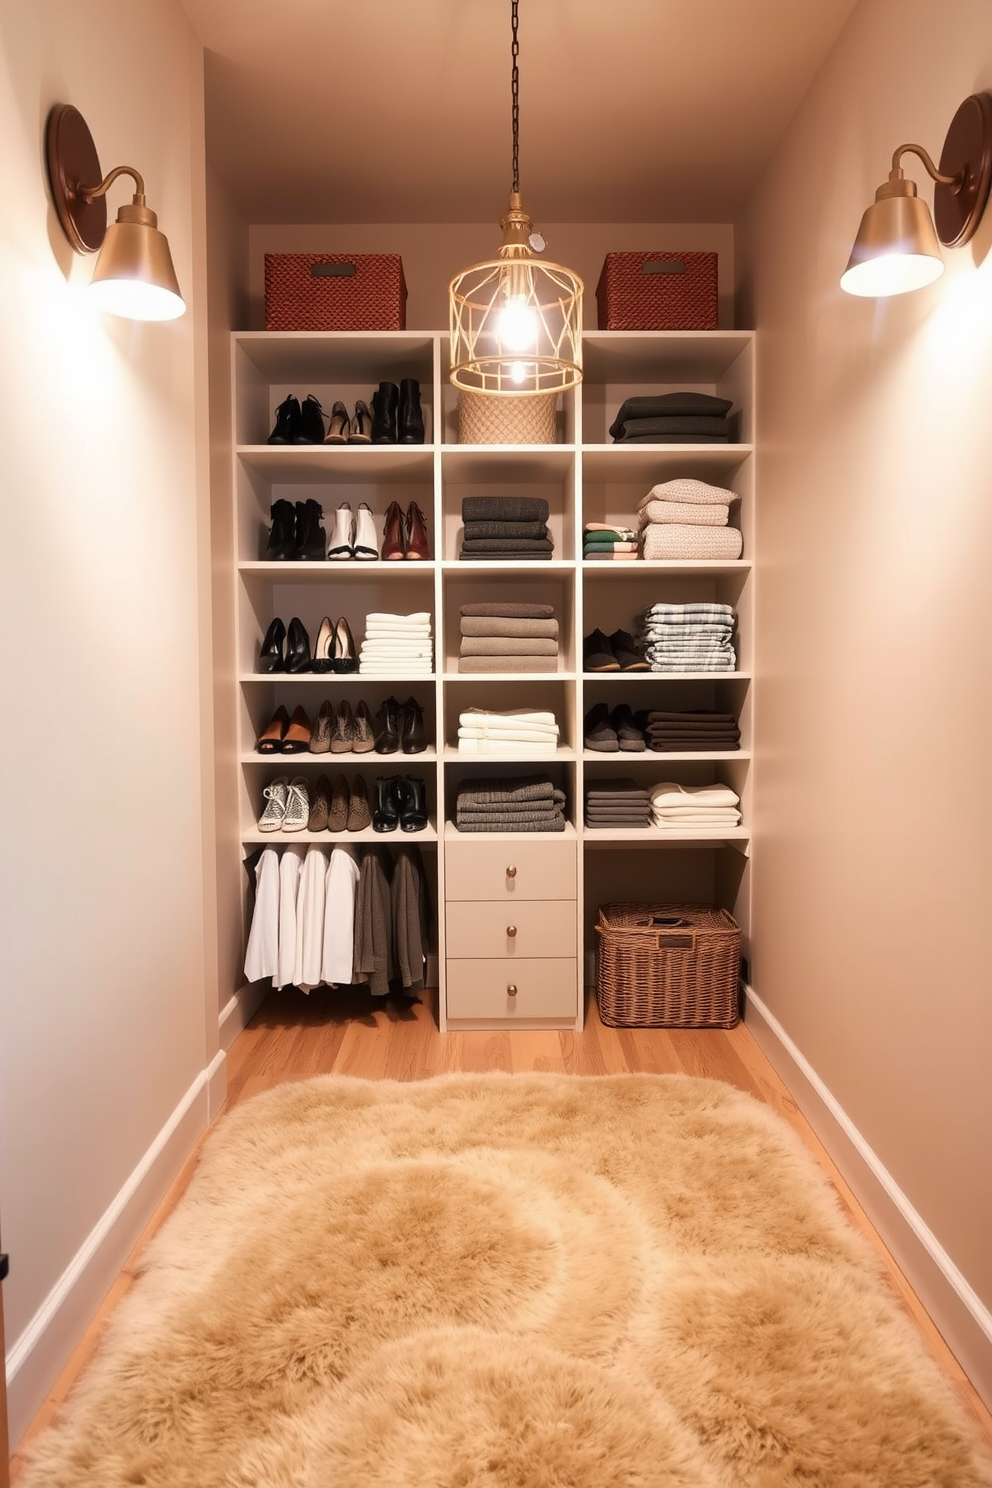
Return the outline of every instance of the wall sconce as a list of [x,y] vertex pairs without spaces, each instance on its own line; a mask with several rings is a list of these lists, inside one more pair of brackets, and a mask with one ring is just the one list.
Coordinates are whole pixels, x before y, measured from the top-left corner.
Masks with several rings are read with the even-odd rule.
[[[839,283],[846,292],[860,296],[888,296],[914,290],[936,281],[944,269],[937,240],[948,246],[962,246],[975,234],[988,200],[992,173],[992,95],[981,93],[969,96],[959,107],[947,132],[938,168],[923,147],[913,143],[902,144],[894,153],[888,181],[878,188],[874,202],[864,213],[847,268]],[[935,183],[934,202],[936,231],[926,204],[918,198],[915,182],[906,179],[900,165],[901,156],[908,151],[917,154]]]
[[[99,253],[89,290],[103,310],[133,319],[166,320],[180,317],[185,311],[166,236],[157,229],[157,215],[147,207],[142,176],[130,166],[117,167],[104,178],[90,130],[79,112],[72,105],[60,104],[52,108],[46,125],[46,157],[52,200],[66,236],[76,253]],[[108,228],[105,193],[121,174],[133,177],[136,187],[131,204],[120,207],[116,222]]]

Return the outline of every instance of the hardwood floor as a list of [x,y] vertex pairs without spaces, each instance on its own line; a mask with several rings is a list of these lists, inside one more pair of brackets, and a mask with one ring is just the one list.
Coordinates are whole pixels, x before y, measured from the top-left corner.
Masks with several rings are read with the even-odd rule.
[[[831,1178],[850,1217],[881,1256],[894,1289],[933,1356],[953,1383],[992,1451],[992,1414],[986,1409],[789,1094],[743,1024],[732,1030],[695,1031],[612,1029],[599,1022],[593,997],[583,1033],[530,1031],[439,1034],[429,1007],[419,1003],[406,1010],[374,1008],[363,992],[330,998],[318,992],[307,997],[292,988],[270,994],[228,1055],[228,1108],[280,1083],[326,1073],[345,1074],[367,1079],[419,1080],[448,1071],[554,1071],[582,1075],[635,1072],[688,1074],[722,1080],[766,1102],[791,1124]],[[142,1247],[178,1201],[195,1168],[197,1152],[193,1152],[26,1435],[27,1441],[51,1420],[93,1354],[104,1323],[135,1277],[134,1263]],[[16,1452],[11,1462],[13,1485],[17,1482],[19,1460]]]

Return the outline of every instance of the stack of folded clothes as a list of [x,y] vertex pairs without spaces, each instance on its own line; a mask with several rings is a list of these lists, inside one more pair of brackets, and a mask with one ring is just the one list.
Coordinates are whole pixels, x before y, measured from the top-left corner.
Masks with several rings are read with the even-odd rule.
[[360,650],[359,672],[363,675],[390,677],[407,677],[432,674],[431,612],[418,612],[406,615],[375,612],[367,615],[365,635]]
[[716,602],[656,603],[639,615],[641,645],[653,672],[702,672],[735,671],[736,661],[733,639],[736,616],[731,606]]
[[549,505],[546,499],[529,497],[465,497],[462,502],[463,540],[459,558],[467,560],[475,559],[516,561],[520,559],[550,559],[553,553],[554,544],[547,527]]
[[686,443],[727,443],[731,441],[730,401],[694,391],[682,391],[657,395],[637,396],[624,400],[609,431],[615,442]]
[[492,754],[527,757],[555,754],[558,747],[559,729],[553,712],[518,709],[499,712],[472,707],[459,715],[458,750],[461,754],[487,755]]
[[642,730],[649,750],[659,752],[732,751],[740,749],[740,729],[735,714],[703,710],[676,712],[656,710],[641,710],[635,716],[635,723]]
[[632,528],[596,522],[587,522],[584,527],[583,538],[583,557],[588,560],[606,560],[637,561],[637,534]]
[[737,528],[728,526],[730,503],[737,499],[736,493],[728,489],[712,486],[698,480],[685,478],[663,482],[652,487],[640,503],[639,511],[642,557],[648,560],[683,559],[737,559],[742,553],[742,532]]
[[688,787],[672,782],[661,782],[650,789],[651,811],[654,825],[662,829],[701,828],[729,828],[738,826],[741,818],[738,795],[728,787],[720,784],[696,787]]
[[484,778],[463,782],[457,790],[455,825],[459,831],[492,832],[563,832],[565,827],[564,807],[565,795],[547,776],[537,775],[514,778]]
[[459,672],[553,672],[558,670],[558,624],[552,605],[540,602],[469,602],[461,606]]
[[610,781],[600,780],[592,783],[587,787],[585,805],[585,823],[592,828],[618,827],[623,828],[648,828],[651,823],[651,806],[647,790],[628,778],[621,778]]

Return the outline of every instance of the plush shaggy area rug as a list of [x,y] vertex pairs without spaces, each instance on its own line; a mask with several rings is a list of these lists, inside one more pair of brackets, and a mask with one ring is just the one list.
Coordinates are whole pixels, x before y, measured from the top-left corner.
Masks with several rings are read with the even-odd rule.
[[537,1488],[974,1488],[992,1483],[992,1473],[961,1406],[928,1356],[819,1170],[787,1125],[764,1106],[726,1085],[682,1076],[575,1076],[450,1075],[408,1085],[326,1077],[285,1085],[238,1108],[210,1136],[189,1192],[144,1255],[142,1275],[115,1312],[99,1352],[53,1427],[38,1441],[19,1488]]

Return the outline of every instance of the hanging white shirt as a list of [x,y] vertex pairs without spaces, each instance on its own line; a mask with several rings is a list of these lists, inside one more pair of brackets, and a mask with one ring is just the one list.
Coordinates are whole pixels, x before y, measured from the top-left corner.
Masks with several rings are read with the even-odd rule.
[[295,971],[297,902],[299,883],[303,860],[303,848],[295,846],[287,846],[282,851],[279,867],[279,948],[277,973],[273,980],[274,987],[281,987],[293,983]]
[[308,991],[322,981],[321,970],[322,944],[325,907],[325,883],[328,866],[327,858],[320,848],[310,847],[305,857],[299,883],[297,899],[296,946],[294,981],[303,991]]
[[353,981],[355,904],[359,874],[359,867],[350,848],[337,846],[331,852],[327,871],[321,971],[322,980],[329,984],[348,985]]
[[250,983],[276,974],[278,967],[279,878],[279,856],[273,848],[267,848],[261,854],[255,866],[256,890],[255,901],[245,958],[244,973]]

